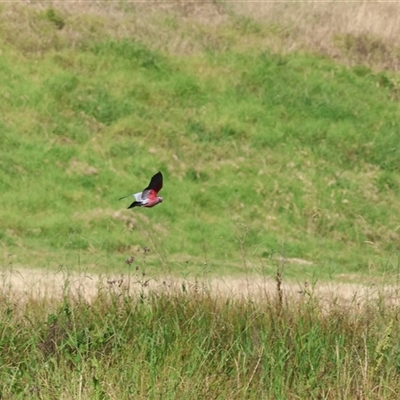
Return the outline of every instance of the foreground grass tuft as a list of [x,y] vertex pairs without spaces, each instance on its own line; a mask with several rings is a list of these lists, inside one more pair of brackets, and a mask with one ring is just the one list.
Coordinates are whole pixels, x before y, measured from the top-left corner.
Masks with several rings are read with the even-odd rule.
[[180,396],[184,398],[255,399],[265,398],[290,399],[304,398],[333,399],[343,398],[396,399],[400,389],[399,309],[381,301],[355,303],[345,306],[335,301],[326,309],[313,296],[295,300],[278,294],[265,295],[254,302],[244,297],[231,297],[207,291],[197,286],[185,286],[179,289],[144,290],[130,296],[122,284],[114,281],[102,288],[89,300],[78,294],[72,296],[67,293],[60,299],[30,297],[16,304],[3,290],[0,311],[0,393],[2,398],[19,398],[23,396],[42,398],[126,398],[145,399],[160,398],[173,399]]

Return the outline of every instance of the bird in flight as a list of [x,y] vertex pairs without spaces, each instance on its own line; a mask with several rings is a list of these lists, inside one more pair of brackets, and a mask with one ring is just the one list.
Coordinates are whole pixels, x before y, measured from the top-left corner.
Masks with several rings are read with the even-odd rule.
[[163,197],[158,196],[158,192],[162,189],[163,183],[163,176],[161,172],[157,172],[151,179],[149,185],[141,192],[134,194],[122,197],[119,200],[132,196],[136,199],[128,208],[129,209],[137,206],[140,207],[153,207],[163,201]]

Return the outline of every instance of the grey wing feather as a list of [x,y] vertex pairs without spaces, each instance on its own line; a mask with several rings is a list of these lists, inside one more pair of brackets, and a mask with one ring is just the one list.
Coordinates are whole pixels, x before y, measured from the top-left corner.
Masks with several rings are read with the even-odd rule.
[[130,197],[134,197],[136,201],[142,201],[142,192],[134,194],[132,194],[125,196],[124,196],[118,199],[120,200]]
[[136,201],[140,202],[144,199],[143,194],[142,192],[138,193],[131,195],[134,197]]
[[150,191],[149,189],[145,189],[141,194],[140,192],[141,198],[142,200],[146,200],[148,197],[148,195]]

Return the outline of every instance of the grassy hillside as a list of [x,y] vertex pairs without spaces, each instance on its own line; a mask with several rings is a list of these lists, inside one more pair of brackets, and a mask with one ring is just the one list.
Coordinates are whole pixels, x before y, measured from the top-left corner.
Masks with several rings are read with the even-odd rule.
[[[129,256],[141,254],[141,262],[158,271],[198,273],[227,273],[249,271],[271,271],[283,256],[289,259],[286,275],[326,277],[335,273],[370,272],[397,269],[400,210],[399,82],[397,74],[362,65],[348,66],[315,52],[271,50],[270,42],[281,40],[285,26],[259,21],[221,5],[210,4],[199,9],[189,4],[169,6],[118,4],[55,6],[41,4],[0,6],[0,92],[2,107],[0,146],[0,235],[4,264],[46,267],[65,265],[75,268],[120,270]],[[118,202],[118,197],[142,189],[157,170],[164,172],[163,204],[148,210],[125,210],[130,201]]]

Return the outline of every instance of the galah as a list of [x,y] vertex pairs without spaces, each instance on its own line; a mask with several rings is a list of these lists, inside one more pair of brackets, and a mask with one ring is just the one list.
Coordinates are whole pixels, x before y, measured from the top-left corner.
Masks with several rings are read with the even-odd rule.
[[161,172],[157,172],[152,178],[148,186],[141,192],[127,196],[121,197],[119,200],[132,196],[136,199],[128,208],[129,209],[137,206],[142,207],[153,207],[163,201],[163,197],[158,197],[158,192],[162,189],[163,183],[163,176]]

